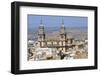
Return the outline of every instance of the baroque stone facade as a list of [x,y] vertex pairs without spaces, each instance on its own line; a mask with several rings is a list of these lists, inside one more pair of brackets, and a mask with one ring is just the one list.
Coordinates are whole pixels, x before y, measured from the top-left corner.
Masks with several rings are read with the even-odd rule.
[[38,47],[43,48],[55,48],[60,51],[66,52],[68,48],[71,48],[76,46],[74,43],[74,38],[69,37],[71,38],[67,37],[66,28],[64,25],[63,19],[62,22],[59,33],[59,38],[55,39],[51,38],[53,39],[47,39],[46,36],[45,28],[42,22],[43,21],[41,21],[38,32]]

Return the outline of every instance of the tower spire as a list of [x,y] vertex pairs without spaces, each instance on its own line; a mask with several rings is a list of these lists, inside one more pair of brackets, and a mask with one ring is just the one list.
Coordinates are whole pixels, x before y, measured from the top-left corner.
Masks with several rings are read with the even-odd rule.
[[62,17],[62,25],[64,25],[64,19]]
[[64,27],[64,20],[62,16],[62,27]]
[[41,16],[40,24],[43,25],[42,21],[42,17]]
[[41,16],[40,22],[40,26],[44,27],[42,26],[44,26],[43,23],[42,18]]
[[61,40],[65,40],[66,38],[66,29],[64,25],[64,18],[62,16],[62,21],[60,30],[60,34]]
[[61,25],[60,34],[65,34],[67,32],[65,31],[66,29],[64,25],[64,18],[62,16],[62,21]]

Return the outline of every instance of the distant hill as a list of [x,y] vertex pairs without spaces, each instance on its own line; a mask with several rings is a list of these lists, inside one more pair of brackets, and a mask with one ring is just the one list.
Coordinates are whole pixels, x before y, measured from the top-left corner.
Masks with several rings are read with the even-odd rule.
[[[76,39],[82,40],[87,39],[87,34],[88,36],[87,31],[88,33],[88,28],[86,27],[66,27],[67,36],[71,36],[75,38]],[[45,30],[47,38],[51,37],[55,37],[55,38],[59,36],[60,27],[45,27]],[[28,31],[28,39],[37,40],[38,27],[34,27],[36,28],[29,28]]]

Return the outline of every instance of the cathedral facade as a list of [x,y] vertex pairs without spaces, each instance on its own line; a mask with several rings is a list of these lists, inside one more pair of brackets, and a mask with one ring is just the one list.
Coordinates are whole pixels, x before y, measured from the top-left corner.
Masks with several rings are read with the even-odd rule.
[[38,31],[38,47],[41,48],[56,48],[57,50],[67,52],[67,49],[70,48],[75,47],[74,40],[73,38],[69,38],[67,37],[66,28],[64,25],[64,21],[62,19],[62,21],[59,32],[59,38],[55,39],[47,39],[46,36],[45,28],[42,22],[43,21],[41,21]]

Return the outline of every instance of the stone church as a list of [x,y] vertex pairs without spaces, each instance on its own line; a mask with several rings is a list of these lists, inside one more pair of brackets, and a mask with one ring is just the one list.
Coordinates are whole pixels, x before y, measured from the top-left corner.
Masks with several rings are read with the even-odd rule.
[[42,21],[41,19],[40,25],[38,31],[38,47],[43,48],[56,48],[58,50],[67,52],[67,49],[70,48],[75,47],[74,40],[71,36],[70,38],[67,37],[66,28],[64,25],[64,22],[62,18],[62,21],[59,32],[59,38],[55,39],[47,39],[46,36],[45,28],[42,22]]

